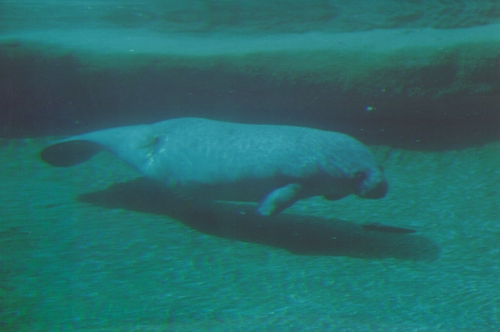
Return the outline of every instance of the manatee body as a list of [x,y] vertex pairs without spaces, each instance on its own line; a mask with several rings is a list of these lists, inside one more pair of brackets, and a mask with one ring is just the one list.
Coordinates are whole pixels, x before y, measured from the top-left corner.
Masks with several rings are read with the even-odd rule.
[[71,166],[84,162],[103,149],[110,151],[146,176],[159,181],[176,194],[201,198],[238,200],[243,201],[260,201],[257,212],[267,216],[279,213],[300,199],[321,195],[330,200],[339,199],[353,193],[360,197],[376,199],[384,197],[389,188],[383,172],[366,146],[353,138],[339,133],[293,126],[237,124],[197,118],[180,118],[147,125],[129,126],[103,130],[76,136],[57,142],[42,151],[41,158],[51,165],[63,167]]

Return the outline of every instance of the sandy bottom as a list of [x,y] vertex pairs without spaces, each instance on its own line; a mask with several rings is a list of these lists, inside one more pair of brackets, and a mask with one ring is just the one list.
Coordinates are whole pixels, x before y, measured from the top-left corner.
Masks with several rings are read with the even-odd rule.
[[[500,143],[460,151],[420,152],[374,147],[375,153],[384,166],[391,186],[387,198],[376,201],[364,201],[352,196],[336,202],[315,198],[297,204],[278,217],[269,219],[255,217],[249,204],[202,203],[171,198],[156,186],[137,178],[138,174],[113,156],[103,153],[85,164],[65,169],[52,168],[38,160],[37,153],[48,140],[0,141],[2,212],[0,226],[0,329],[18,331],[77,330],[106,331],[217,331],[242,330],[251,331],[352,329],[357,331],[447,330],[490,330],[500,327]],[[369,221],[416,229],[415,234],[391,234],[363,230],[360,225]]]

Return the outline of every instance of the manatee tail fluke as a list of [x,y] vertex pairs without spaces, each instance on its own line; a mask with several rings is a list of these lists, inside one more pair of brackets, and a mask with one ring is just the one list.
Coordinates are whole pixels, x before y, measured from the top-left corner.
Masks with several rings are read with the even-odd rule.
[[86,161],[102,150],[102,146],[93,142],[81,140],[71,140],[54,144],[44,149],[40,154],[41,159],[45,162],[53,166],[60,167],[68,167],[80,164]]

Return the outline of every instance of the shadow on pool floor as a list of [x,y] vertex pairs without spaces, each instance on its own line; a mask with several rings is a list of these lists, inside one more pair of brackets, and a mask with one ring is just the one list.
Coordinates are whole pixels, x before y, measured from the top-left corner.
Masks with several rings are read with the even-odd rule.
[[142,177],[133,180],[114,184],[104,190],[83,194],[78,197],[79,201],[106,208],[118,208],[138,212],[169,216],[196,230],[209,235],[235,240],[262,244],[285,249],[295,254],[308,255],[322,255],[345,256],[361,258],[395,258],[409,260],[434,260],[438,258],[440,249],[433,241],[421,235],[373,231],[358,223],[342,220],[282,213],[271,217],[264,217],[256,214],[254,206],[215,202],[200,201],[176,197],[155,182]]

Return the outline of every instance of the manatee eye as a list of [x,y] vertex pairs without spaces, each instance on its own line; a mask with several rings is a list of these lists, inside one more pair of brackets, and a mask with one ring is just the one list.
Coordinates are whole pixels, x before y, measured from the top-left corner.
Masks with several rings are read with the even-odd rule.
[[367,176],[366,172],[360,171],[356,171],[353,176],[353,180],[356,186],[357,185],[358,185],[367,178]]

